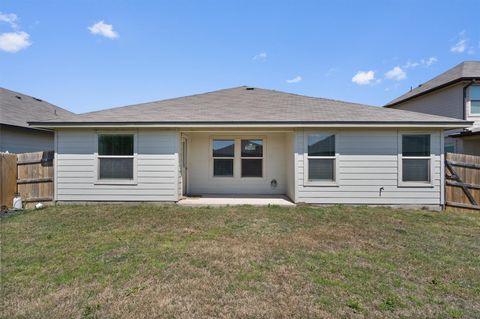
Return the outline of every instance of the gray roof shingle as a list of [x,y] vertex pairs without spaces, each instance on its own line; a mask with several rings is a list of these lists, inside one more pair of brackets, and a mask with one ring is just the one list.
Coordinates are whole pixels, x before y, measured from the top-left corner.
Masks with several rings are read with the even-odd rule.
[[327,99],[311,97],[271,90],[242,86],[189,96],[110,109],[53,119],[42,123],[30,123],[36,125],[60,124],[68,125],[138,124],[196,124],[200,123],[217,124],[241,124],[286,123],[392,123],[402,122],[431,123],[469,123],[455,119],[407,111],[397,110]]
[[423,84],[422,84],[401,96],[391,101],[384,106],[389,107],[423,94],[444,86],[449,85],[462,80],[475,79],[480,79],[480,61],[466,61],[461,63],[441,74]]
[[22,127],[29,127],[27,121],[40,121],[74,115],[73,113],[54,105],[39,99],[3,88],[0,88],[0,124],[3,124]]

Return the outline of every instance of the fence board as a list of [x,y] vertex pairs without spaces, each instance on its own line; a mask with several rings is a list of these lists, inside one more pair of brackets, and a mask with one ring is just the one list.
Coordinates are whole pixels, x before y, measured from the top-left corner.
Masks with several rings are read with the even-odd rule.
[[446,166],[445,172],[446,176],[445,195],[446,193],[446,206],[457,207],[464,209],[480,210],[480,156],[476,156],[463,154],[447,153],[445,162]]
[[0,153],[0,209],[2,210],[12,207],[14,195],[16,191],[16,154]]

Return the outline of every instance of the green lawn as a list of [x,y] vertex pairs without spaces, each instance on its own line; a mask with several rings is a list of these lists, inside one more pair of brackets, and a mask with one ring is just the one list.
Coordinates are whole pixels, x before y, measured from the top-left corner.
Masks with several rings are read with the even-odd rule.
[[1,218],[1,314],[6,318],[250,318],[480,318],[480,213],[445,213],[416,210],[396,210],[385,208],[351,207],[303,207],[291,208],[269,207],[189,208],[172,205],[158,206],[99,205],[95,206],[59,206]]

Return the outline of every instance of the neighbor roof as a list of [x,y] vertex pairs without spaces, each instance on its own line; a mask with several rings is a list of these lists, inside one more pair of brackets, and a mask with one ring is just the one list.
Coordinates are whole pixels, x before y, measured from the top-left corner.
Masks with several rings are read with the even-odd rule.
[[456,119],[406,111],[364,105],[321,98],[310,97],[271,90],[243,86],[201,94],[128,106],[81,114],[62,118],[58,117],[47,121],[33,121],[29,123],[38,126],[42,125],[51,127],[62,126],[153,125],[165,125],[176,126],[196,124],[212,125],[217,124],[237,125],[242,124],[248,125],[265,124],[316,124],[337,123],[341,124],[380,123],[392,124],[399,123],[464,124],[469,122]]
[[399,97],[389,102],[385,107],[390,107],[405,101],[432,91],[455,83],[461,81],[467,80],[480,79],[480,61],[465,61],[452,68],[432,79]]
[[0,124],[3,124],[22,127],[29,127],[27,121],[39,121],[53,118],[73,115],[73,113],[37,98],[2,88],[0,88]]

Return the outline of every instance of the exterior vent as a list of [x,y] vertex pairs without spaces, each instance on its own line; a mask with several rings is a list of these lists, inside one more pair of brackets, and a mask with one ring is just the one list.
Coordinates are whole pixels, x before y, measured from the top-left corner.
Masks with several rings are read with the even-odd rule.
[[250,91],[256,89],[253,87],[245,87],[247,88],[245,89]]
[[17,95],[15,97],[20,100],[22,99],[22,97]]

